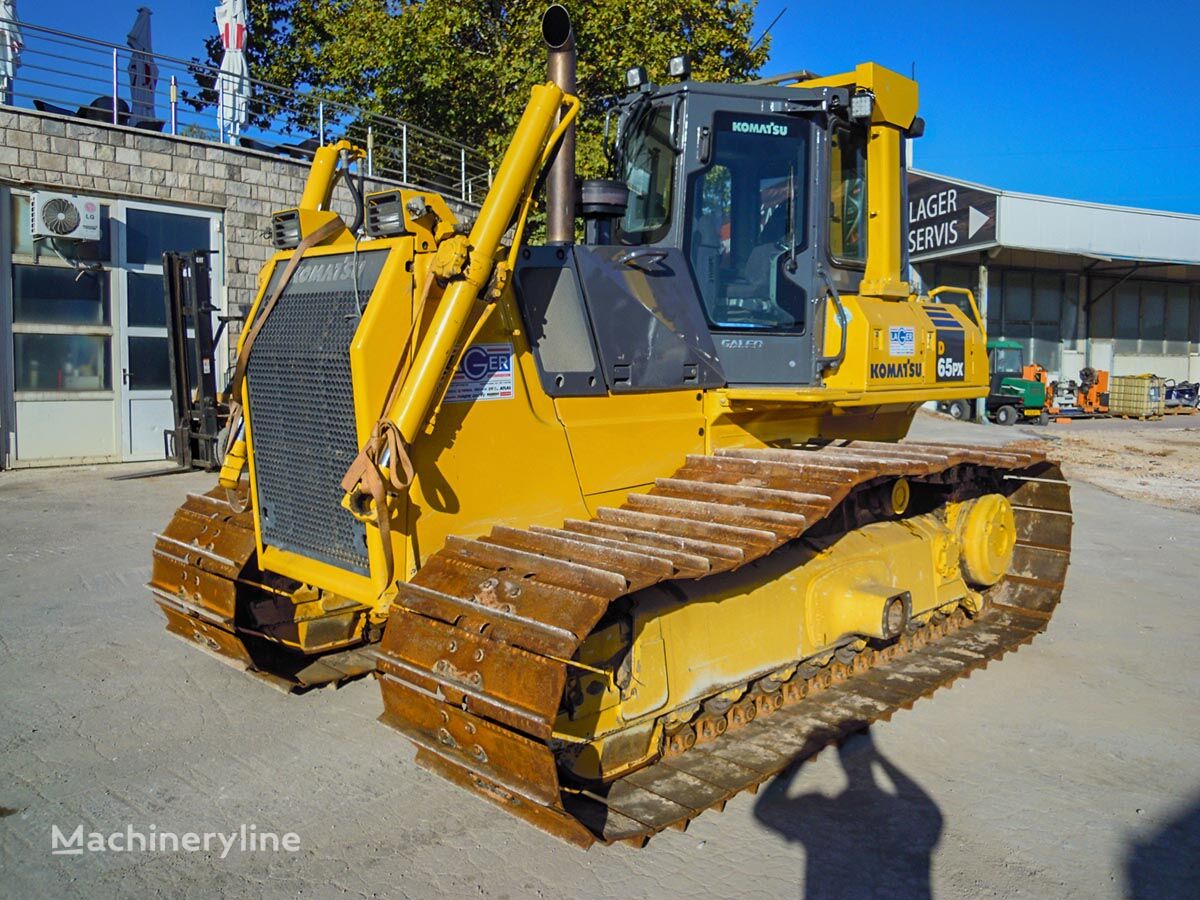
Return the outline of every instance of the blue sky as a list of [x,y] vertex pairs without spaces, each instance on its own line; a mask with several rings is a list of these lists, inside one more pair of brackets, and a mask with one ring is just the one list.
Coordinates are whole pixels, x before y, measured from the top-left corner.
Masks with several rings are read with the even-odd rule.
[[[771,31],[775,42],[766,74],[805,68],[828,75],[871,59],[907,74],[915,66],[927,132],[914,149],[915,166],[1005,189],[1200,214],[1200,14],[1193,2],[1042,2],[884,3],[872,0],[823,6],[798,0],[761,0],[757,17],[761,29],[786,7],[787,11]],[[199,55],[201,38],[213,31],[213,2],[134,0],[59,0],[50,4],[17,0],[18,14],[27,21],[121,43],[142,2],[154,9],[153,28],[157,51],[186,58]]]

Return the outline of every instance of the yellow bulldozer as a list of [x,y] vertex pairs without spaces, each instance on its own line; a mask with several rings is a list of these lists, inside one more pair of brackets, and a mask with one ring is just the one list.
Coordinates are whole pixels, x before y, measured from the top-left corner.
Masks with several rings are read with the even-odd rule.
[[[1057,465],[1035,450],[902,441],[923,402],[984,396],[989,381],[983,321],[969,292],[940,288],[918,297],[908,283],[903,228],[906,141],[921,132],[915,83],[873,63],[827,78],[806,73],[742,84],[692,81],[685,59],[672,60],[673,84],[651,85],[641,69],[630,70],[611,139],[612,178],[578,180],[574,162],[574,43],[568,13],[556,5],[542,19],[550,77],[533,92],[475,221],[461,222],[437,193],[403,187],[367,194],[351,176],[363,153],[345,141],[318,151],[299,205],[272,217],[275,254],[263,270],[229,390],[234,420],[218,486],[187,498],[154,545],[151,589],[172,633],[267,681],[297,691],[375,673],[382,692],[382,720],[417,745],[417,762],[567,842],[644,842],[663,828],[679,827],[800,760],[1028,642],[1045,627],[1059,599],[1070,556],[1070,493]],[[545,185],[546,241],[525,240],[527,217]],[[337,183],[355,195],[354,222],[330,209]]]

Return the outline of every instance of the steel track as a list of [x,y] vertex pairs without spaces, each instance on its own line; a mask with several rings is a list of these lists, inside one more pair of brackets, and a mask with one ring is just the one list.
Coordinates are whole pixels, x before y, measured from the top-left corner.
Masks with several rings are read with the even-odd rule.
[[[1032,449],[853,442],[814,450],[728,450],[711,457],[693,456],[672,478],[660,479],[649,494],[632,494],[620,509],[601,509],[591,521],[569,520],[561,528],[495,529],[481,540],[450,539],[399,592],[377,657],[385,722],[414,741],[418,763],[568,842],[585,847],[596,841],[642,844],[665,827],[683,828],[696,817],[851,733],[890,715],[1032,640],[1046,625],[1060,597],[1069,559],[1071,525],[1069,490],[1057,466]],[[1019,539],[1009,573],[986,593],[986,608],[972,620],[959,613],[891,644],[784,685],[779,700],[756,697],[752,711],[740,703],[726,714],[726,733],[705,743],[674,737],[658,762],[597,788],[561,780],[552,736],[571,657],[613,601],[651,584],[678,578],[699,578],[754,562],[848,508],[847,500],[900,476],[962,493],[995,480],[1013,504]]]

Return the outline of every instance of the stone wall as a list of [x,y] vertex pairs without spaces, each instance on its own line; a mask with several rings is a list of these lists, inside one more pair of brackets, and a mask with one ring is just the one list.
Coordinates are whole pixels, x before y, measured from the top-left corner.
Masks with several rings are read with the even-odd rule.
[[[21,188],[38,188],[115,198],[168,202],[218,210],[223,213],[225,278],[230,309],[251,303],[258,270],[273,251],[266,236],[271,212],[297,204],[308,172],[308,164],[261,152],[52,114],[6,108],[0,110],[4,141],[0,148],[0,180]],[[450,205],[457,213],[471,212],[465,205],[453,201]],[[378,189],[389,185],[369,182],[368,189]]]

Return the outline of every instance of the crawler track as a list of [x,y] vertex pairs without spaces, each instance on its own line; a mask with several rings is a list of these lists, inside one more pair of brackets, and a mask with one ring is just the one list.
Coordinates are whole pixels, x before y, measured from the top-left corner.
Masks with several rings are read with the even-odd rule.
[[[595,841],[643,843],[665,827],[683,828],[693,819],[855,730],[911,704],[1028,642],[1045,627],[1060,597],[1069,559],[1071,526],[1069,489],[1056,465],[1034,451],[936,444],[856,442],[814,450],[726,450],[714,456],[696,456],[646,494],[631,494],[621,508],[601,509],[593,520],[568,520],[559,528],[495,529],[481,540],[450,539],[399,592],[377,658],[385,710],[381,719],[416,743],[419,763],[569,842],[586,847]],[[864,650],[850,664],[832,663],[807,679],[797,675],[750,723],[732,718],[724,736],[693,747],[685,740],[655,763],[598,788],[561,781],[552,736],[571,657],[614,600],[652,584],[673,579],[706,577],[762,558],[830,517],[846,514],[858,493],[900,476],[961,492],[997,480],[1014,507],[1019,540],[1009,574],[986,593],[986,606],[974,619],[957,612],[879,650]]]
[[164,531],[156,536],[149,589],[166,617],[168,632],[226,662],[286,691],[340,683],[370,673],[375,665],[373,656],[360,647],[312,658],[291,652],[273,642],[253,635],[242,622],[236,624],[239,602],[276,591],[286,597],[290,589],[282,580],[259,572],[256,561],[256,542],[251,511],[233,512],[223,489],[215,488],[206,494],[189,494]]

